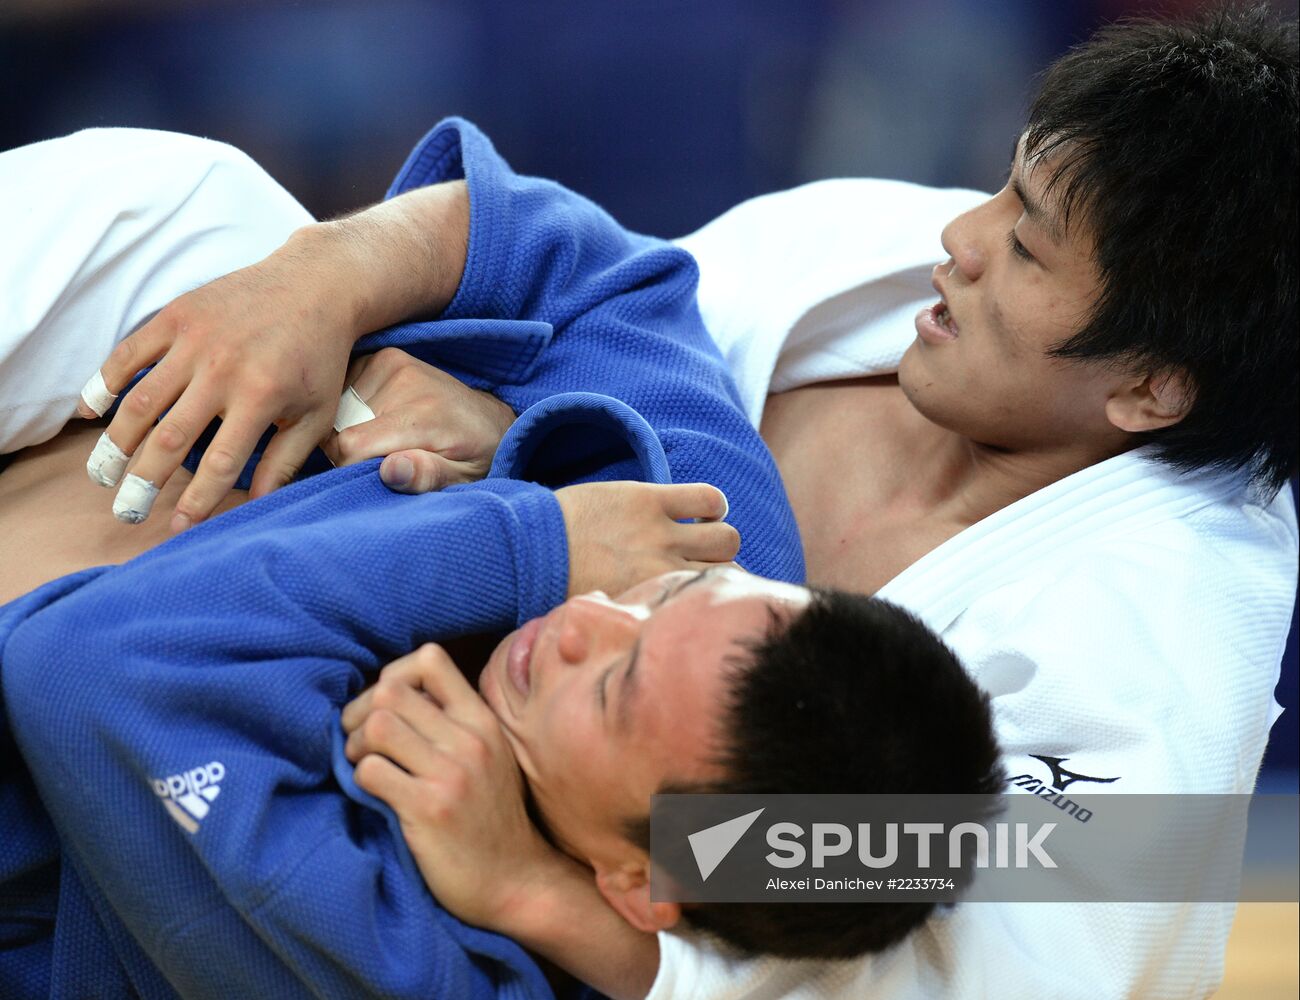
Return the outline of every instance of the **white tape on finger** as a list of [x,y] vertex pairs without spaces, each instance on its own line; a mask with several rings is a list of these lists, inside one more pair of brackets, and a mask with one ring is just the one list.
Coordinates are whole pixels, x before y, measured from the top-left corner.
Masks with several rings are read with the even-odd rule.
[[97,370],[81,390],[81,398],[96,415],[102,417],[117,399],[116,395],[108,391],[101,371]]
[[141,523],[147,518],[158,495],[160,489],[153,483],[133,474],[126,474],[113,505],[113,515],[121,522],[133,524]]
[[87,462],[87,472],[91,480],[104,487],[113,487],[119,483],[130,459],[110,438],[105,431],[98,440]]
[[336,433],[340,432],[349,427],[375,419],[375,414],[356,392],[352,386],[348,386],[342,395],[334,418],[333,427]]

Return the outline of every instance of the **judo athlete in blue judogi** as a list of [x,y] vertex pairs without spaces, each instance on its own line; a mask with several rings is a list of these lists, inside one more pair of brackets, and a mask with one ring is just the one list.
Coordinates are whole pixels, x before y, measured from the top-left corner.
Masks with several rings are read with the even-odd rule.
[[375,462],[321,474],[199,526],[122,566],[92,569],[54,581],[0,609],[0,746],[5,762],[0,784],[0,979],[5,997],[231,996],[544,997],[551,990],[529,955],[508,939],[465,925],[438,906],[416,872],[392,814],[353,785],[337,716],[370,673],[424,642],[511,629],[564,601],[569,578],[565,523],[552,487],[605,480],[708,481],[723,490],[743,542],[738,562],[764,577],[798,582],[804,573],[797,532],[774,464],[747,418],[694,306],[694,261],[674,247],[627,234],[595,206],[551,183],[515,176],[472,125],[449,119],[418,145],[389,194],[464,176],[472,201],[469,256],[457,296],[439,321],[392,328],[359,343],[361,353],[397,345],[476,387],[492,389],[519,414],[485,481],[422,496],[394,495],[379,482]]

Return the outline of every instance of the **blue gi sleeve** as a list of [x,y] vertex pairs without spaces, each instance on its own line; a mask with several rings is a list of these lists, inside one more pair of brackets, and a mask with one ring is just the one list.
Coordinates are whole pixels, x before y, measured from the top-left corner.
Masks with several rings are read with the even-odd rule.
[[16,627],[4,647],[3,686],[13,734],[74,865],[94,882],[89,895],[111,911],[176,990],[186,997],[543,997],[551,993],[535,964],[513,942],[463,925],[440,908],[409,867],[403,845],[382,816],[341,795],[330,764],[339,708],[357,692],[363,674],[423,642],[458,633],[505,628],[552,607],[565,597],[567,566],[562,515],[552,492],[534,485],[498,480],[415,498],[388,492],[369,463],[287,489],[212,521],[54,601]]
[[[483,134],[466,121],[452,118],[437,125],[414,150],[389,191],[390,197],[423,185],[464,177],[470,196],[470,232],[466,266],[459,289],[439,322],[397,327],[361,341],[359,351],[397,343],[473,385],[492,389],[518,413],[560,393],[594,393],[615,397],[639,413],[661,441],[674,482],[710,482],[728,495],[731,522],[741,534],[740,565],[763,576],[802,583],[804,566],[797,530],[775,463],[746,416],[727,368],[703,323],[696,304],[698,269],[690,254],[668,243],[627,231],[597,205],[555,183],[514,173]],[[543,445],[534,447],[535,462],[517,474],[553,485],[584,481],[640,478],[638,464],[607,435],[581,426],[558,429]]]

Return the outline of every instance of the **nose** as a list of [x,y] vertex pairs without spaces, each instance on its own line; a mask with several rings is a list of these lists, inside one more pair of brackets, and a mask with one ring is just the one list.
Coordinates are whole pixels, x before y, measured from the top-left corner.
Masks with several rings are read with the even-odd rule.
[[950,257],[950,261],[942,267],[950,277],[959,275],[967,282],[977,281],[982,274],[987,261],[986,241],[990,220],[985,218],[984,213],[993,204],[991,200],[956,217],[945,226],[941,235],[942,246]]
[[581,664],[594,655],[605,655],[631,645],[639,631],[644,616],[639,608],[615,603],[605,593],[597,591],[571,598],[563,608],[557,643],[557,650],[562,660],[573,665]]

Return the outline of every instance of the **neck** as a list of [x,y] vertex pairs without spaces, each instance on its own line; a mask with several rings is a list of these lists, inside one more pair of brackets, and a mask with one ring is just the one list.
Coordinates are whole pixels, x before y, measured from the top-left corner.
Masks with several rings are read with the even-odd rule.
[[1127,450],[1125,442],[1084,442],[1052,448],[1013,450],[988,446],[927,421],[925,450],[917,455],[919,467],[929,467],[930,475],[912,481],[915,491],[904,502],[923,506],[939,519],[967,527],[1051,484]]

